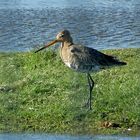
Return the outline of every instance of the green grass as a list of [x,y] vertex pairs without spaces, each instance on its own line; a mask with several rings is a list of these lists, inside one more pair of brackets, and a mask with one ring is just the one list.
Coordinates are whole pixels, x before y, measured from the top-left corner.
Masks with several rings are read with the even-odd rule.
[[[116,67],[96,73],[92,73],[92,76],[95,82],[93,93],[92,111],[88,111],[88,109],[83,107],[88,98],[88,92],[87,79],[85,74],[75,72],[64,65],[56,52],[48,51],[41,52],[36,54],[32,52],[18,53],[0,53],[0,132],[33,132],[40,133],[38,132],[77,134],[133,134],[131,135],[140,134],[140,48],[135,49],[130,49],[110,50],[102,51],[108,54],[116,55],[120,59],[127,62],[127,66]],[[127,130],[131,128],[131,131]]]

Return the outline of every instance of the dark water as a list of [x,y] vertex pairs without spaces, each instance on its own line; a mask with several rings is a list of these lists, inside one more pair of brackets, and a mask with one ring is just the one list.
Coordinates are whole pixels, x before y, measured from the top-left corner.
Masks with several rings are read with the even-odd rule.
[[30,50],[39,44],[43,44],[53,39],[58,32],[63,29],[69,29],[71,32],[75,42],[78,43],[84,44],[84,45],[98,49],[123,48],[136,47],[140,47],[140,0],[78,0],[0,0],[0,51],[26,51]]
[[0,140],[140,140],[140,137],[129,137],[125,136],[127,137],[123,136],[77,136],[61,135],[49,135],[41,134],[43,135],[31,134],[22,134],[18,135],[14,134],[0,134]]

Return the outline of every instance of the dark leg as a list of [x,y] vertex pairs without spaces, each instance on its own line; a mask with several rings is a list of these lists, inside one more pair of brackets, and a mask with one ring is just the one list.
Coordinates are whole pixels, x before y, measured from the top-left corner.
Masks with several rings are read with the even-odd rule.
[[88,105],[90,110],[92,109],[91,105],[92,95],[92,91],[94,86],[94,82],[90,74],[88,73],[87,72],[87,76],[89,87],[89,98],[87,104]]

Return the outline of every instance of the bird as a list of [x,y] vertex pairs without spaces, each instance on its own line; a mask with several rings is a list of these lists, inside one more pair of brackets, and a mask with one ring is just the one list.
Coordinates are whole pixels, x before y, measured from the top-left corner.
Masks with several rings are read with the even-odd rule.
[[93,48],[87,47],[83,45],[74,43],[69,30],[62,30],[56,35],[56,39],[45,45],[41,48],[35,51],[35,53],[36,53],[55,44],[56,43],[61,43],[60,48],[60,56],[65,65],[74,70],[78,72],[86,73],[87,77],[88,84],[89,88],[89,96],[87,101],[86,106],[88,106],[89,110],[92,110],[92,91],[95,85],[91,75],[92,72],[96,72],[115,66],[122,66],[127,64],[128,63],[119,60],[115,57],[114,56],[105,54]]

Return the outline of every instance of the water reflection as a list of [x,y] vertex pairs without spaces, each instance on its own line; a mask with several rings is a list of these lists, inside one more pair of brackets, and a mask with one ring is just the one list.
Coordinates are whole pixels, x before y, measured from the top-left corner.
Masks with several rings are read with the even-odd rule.
[[130,137],[126,136],[125,137],[123,136],[77,136],[61,135],[50,135],[44,134],[40,135],[34,134],[23,134],[17,135],[19,134],[15,135],[17,134],[0,134],[0,139],[3,140],[139,140],[140,138],[140,137],[132,137],[128,136]]
[[117,0],[119,1],[111,0],[99,1],[89,0],[82,1],[80,0],[58,0],[60,1],[54,0],[47,1],[45,0],[36,0],[32,1],[26,0],[0,0],[0,51],[11,51],[9,50],[24,51],[29,50],[36,46],[37,44],[41,44],[49,41],[54,38],[57,33],[61,30],[65,28],[70,30],[75,42],[84,44],[87,46],[92,47],[98,49],[121,48],[132,47],[139,47],[140,45],[140,0]]

